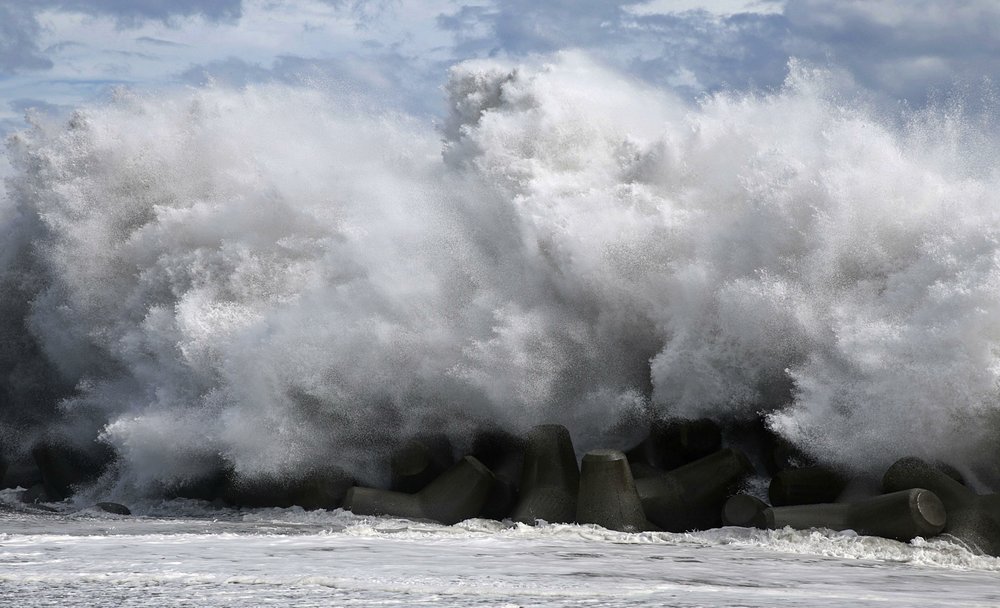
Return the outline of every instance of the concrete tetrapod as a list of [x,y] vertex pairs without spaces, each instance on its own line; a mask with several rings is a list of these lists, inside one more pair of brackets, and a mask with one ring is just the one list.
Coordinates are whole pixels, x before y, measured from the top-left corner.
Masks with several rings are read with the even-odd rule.
[[769,507],[758,499],[744,495],[733,496],[723,508],[723,519],[727,525],[775,529],[787,527],[795,529],[826,528],[834,530],[852,529],[861,534],[886,538],[907,542],[918,536],[927,538],[939,534],[946,526],[947,516],[943,502],[930,490],[916,488],[886,494],[854,503],[835,503]]
[[722,442],[721,431],[718,425],[710,419],[696,419],[698,420],[656,421],[652,423],[648,437],[635,447],[627,452],[629,462],[643,470],[642,465],[647,465],[658,469],[671,470],[709,455],[719,450]]
[[108,513],[120,515],[131,515],[131,512],[129,508],[119,503],[109,502],[98,502],[93,507],[97,509]]
[[907,457],[899,460],[888,469],[883,478],[883,490],[889,492],[916,487],[927,488],[938,496],[947,511],[947,523],[943,531],[967,545],[970,549],[994,556],[1000,556],[1000,518],[992,511],[990,498],[976,494],[971,490],[937,468],[915,457]]
[[74,445],[64,438],[50,437],[41,441],[34,446],[31,453],[35,463],[40,471],[47,499],[51,501],[61,501],[72,495],[75,486],[93,481],[101,475],[106,467],[114,459],[114,452],[109,446],[95,442],[87,445]]
[[966,486],[966,481],[963,474],[958,469],[946,462],[942,461],[937,461],[931,464],[935,468],[939,470],[959,483]]
[[576,516],[576,522],[583,524],[596,524],[612,530],[631,532],[657,529],[646,519],[625,454],[616,450],[594,450],[586,454],[582,461]]
[[727,425],[725,432],[727,445],[739,449],[749,456],[753,463],[769,476],[781,470],[814,464],[786,441],[777,436],[768,426],[766,421],[762,416],[753,420],[742,421],[738,424]]
[[993,518],[1000,522],[1000,494],[980,495],[980,502],[983,508],[992,515]]
[[495,476],[493,487],[481,513],[482,517],[500,521],[510,516],[519,499],[519,491],[523,468],[525,443],[523,439],[497,429],[485,429],[477,432],[472,445],[472,454],[493,472]]
[[790,505],[819,504],[834,502],[847,485],[843,476],[824,467],[811,466],[800,468],[783,470],[776,473],[771,479],[768,497],[774,507]]
[[521,472],[524,466],[524,439],[498,429],[483,429],[478,432],[472,442],[472,455],[489,468],[495,477],[492,488],[481,513],[482,517],[499,521],[509,516],[514,510],[520,495]]
[[512,519],[525,523],[534,524],[537,519],[552,523],[567,523],[575,521],[580,480],[580,474],[571,437],[567,429],[561,425],[547,424],[534,427],[528,435],[524,458],[519,500],[512,514]]
[[466,456],[454,466],[417,493],[413,494],[370,488],[354,487],[349,490],[344,500],[344,508],[358,515],[387,515],[412,519],[428,519],[447,525],[451,525],[478,515],[485,502],[493,484],[494,474],[473,456]]
[[724,503],[738,481],[754,469],[743,453],[734,449],[727,448],[667,473],[639,479],[635,482],[647,519],[666,531],[679,532],[717,527],[721,524],[720,512]]
[[300,478],[282,477],[241,478],[233,476],[229,479],[223,493],[222,498],[231,505],[246,507],[282,507],[299,506],[306,510],[326,509],[331,510],[341,506],[347,491],[354,485],[354,479],[340,468],[333,466],[325,469],[315,468],[300,471]]
[[391,489],[399,492],[412,493],[418,492],[454,464],[451,444],[447,437],[439,435],[411,439],[393,453],[390,459],[391,481]]
[[832,502],[845,503],[850,503],[857,502],[878,496],[882,494],[881,479],[864,476],[860,477],[854,477],[848,480],[841,491]]
[[746,527],[762,529],[767,529],[773,527],[773,517],[770,512],[771,507],[758,498],[744,494],[738,494],[729,498],[725,503],[722,510],[721,518],[724,525],[729,526]]

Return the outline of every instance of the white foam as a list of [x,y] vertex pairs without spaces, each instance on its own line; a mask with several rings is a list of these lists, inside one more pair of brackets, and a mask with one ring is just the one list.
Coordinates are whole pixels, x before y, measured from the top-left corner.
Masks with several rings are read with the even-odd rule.
[[6,600],[27,606],[41,606],[78,597],[140,606],[194,603],[213,606],[276,605],[294,598],[301,605],[371,605],[375,603],[454,605],[578,605],[581,601],[617,606],[692,605],[848,606],[862,600],[882,605],[987,606],[992,600],[1000,560],[971,555],[960,547],[940,541],[903,543],[828,531],[757,531],[729,528],[690,534],[647,533],[627,535],[591,526],[545,525],[539,527],[474,520],[449,527],[382,518],[359,518],[343,512],[307,513],[293,510],[219,511],[217,518],[97,517],[91,512],[50,516],[44,522],[4,515],[0,519],[6,532],[0,534],[0,583]]

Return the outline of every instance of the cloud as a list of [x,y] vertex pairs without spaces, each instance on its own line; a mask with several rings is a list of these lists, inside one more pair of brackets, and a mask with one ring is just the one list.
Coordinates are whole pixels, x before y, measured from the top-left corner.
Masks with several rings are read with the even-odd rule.
[[241,87],[253,82],[267,82],[275,79],[275,71],[256,63],[252,63],[236,57],[229,58],[192,66],[182,72],[179,77],[184,82],[197,86],[201,86],[212,83],[222,84],[228,86]]
[[862,91],[888,104],[904,99],[917,107],[928,102],[939,91],[991,79],[1000,74],[1000,4],[993,0],[915,0],[911,2],[871,2],[867,0],[793,0],[763,3],[729,1],[703,4],[707,10],[690,10],[695,2],[676,3],[672,0],[583,2],[573,1],[495,0],[489,3],[465,4],[437,18],[438,26],[452,34],[455,54],[461,57],[507,56],[515,58],[567,48],[578,48],[651,82],[685,91],[690,95],[721,89],[775,88],[783,82],[792,57],[832,70],[851,93]]
[[186,47],[187,45],[167,40],[146,36],[134,38],[136,42],[153,46],[179,48]]
[[784,11],[794,37],[788,51],[798,56],[836,65],[848,71],[868,89],[920,104],[939,91],[952,88],[956,84],[981,82],[984,78],[995,79],[1000,72],[1000,4],[992,0],[915,0],[905,3],[871,2],[859,0],[791,0]]
[[379,49],[375,54],[348,53],[336,58],[310,58],[292,55],[279,56],[268,66],[233,57],[191,66],[178,75],[180,81],[196,86],[209,84],[240,88],[257,83],[279,82],[296,85],[308,84],[322,88],[329,87],[377,102],[382,106],[395,108],[419,115],[431,115],[440,114],[442,102],[437,90],[439,75],[445,73],[444,66],[427,65],[392,50]]
[[653,52],[642,53],[631,60],[631,69],[646,80],[694,94],[721,89],[771,88],[780,85],[785,79],[789,57],[787,50],[787,22],[781,14],[738,14],[722,17],[699,11],[676,15],[651,15],[636,20],[633,27]]
[[67,40],[47,46],[43,51],[44,54],[49,55],[65,51],[84,48],[88,45],[72,40]]
[[384,16],[393,8],[401,3],[401,0],[319,0],[322,2],[350,15],[358,21],[359,27],[364,27]]
[[22,114],[28,111],[34,111],[49,115],[58,115],[68,110],[68,107],[50,103],[43,100],[26,98],[10,100],[7,105],[13,111]]
[[7,75],[26,70],[48,69],[52,67],[52,62],[40,53],[36,39],[41,28],[31,9],[13,2],[0,2],[0,75]]
[[[580,49],[602,62],[654,84],[683,92],[690,98],[722,89],[772,89],[783,84],[791,57],[832,70],[852,94],[860,90],[888,105],[902,99],[917,107],[958,83],[976,82],[1000,74],[1000,5],[993,0],[922,0],[872,3],[860,0],[644,0],[478,0],[462,4],[441,0],[296,0],[244,2],[237,0],[0,0],[0,74],[24,74],[57,66],[55,78],[107,76],[133,80],[139,85],[159,86],[178,80],[188,83],[215,82],[238,86],[259,81],[330,80],[386,98],[404,99],[401,105],[422,113],[440,113],[440,91],[448,66],[468,58],[500,57],[516,61],[565,49]],[[78,22],[81,14],[101,16],[102,34],[89,35]],[[41,89],[20,88],[8,96],[49,99]],[[75,31],[50,16],[59,12],[76,12]],[[41,27],[35,13],[48,10]]]
[[601,46],[620,40],[620,24],[630,14],[624,9],[627,5],[636,3],[621,0],[589,2],[577,2],[573,0],[559,0],[543,3],[526,0],[499,0],[490,5],[463,5],[453,13],[438,16],[438,26],[455,33],[459,54],[472,54],[486,49],[491,55],[501,51],[514,55],[538,52],[549,52],[570,46],[579,47]]
[[68,43],[64,41],[51,46],[40,52],[38,39],[43,30],[36,16],[43,10],[67,11],[114,18],[121,26],[137,26],[147,20],[158,20],[168,22],[177,17],[201,16],[211,21],[231,21],[239,18],[242,12],[242,0],[33,0],[29,3],[21,0],[0,0],[0,76],[31,70],[45,70],[53,67],[53,61],[45,56],[48,52],[62,50]]
[[776,86],[782,82],[787,72],[788,22],[781,14],[752,12],[719,13],[702,10],[687,10],[679,12],[656,12],[649,7],[639,12],[635,1],[595,2],[576,2],[569,0],[541,3],[524,0],[498,0],[489,6],[465,5],[450,13],[438,17],[439,26],[454,35],[456,54],[466,56],[521,56],[569,48],[583,49],[592,55],[652,82],[696,94],[725,87]]
[[175,17],[199,15],[211,20],[230,20],[238,18],[242,12],[242,0],[36,0],[36,7],[79,12],[95,15],[110,16],[125,24],[135,24],[147,19],[168,20]]

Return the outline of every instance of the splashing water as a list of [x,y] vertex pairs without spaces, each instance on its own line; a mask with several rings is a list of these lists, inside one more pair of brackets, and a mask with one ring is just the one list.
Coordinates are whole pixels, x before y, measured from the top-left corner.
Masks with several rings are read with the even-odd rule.
[[895,123],[827,91],[823,74],[793,64],[786,86],[768,95],[719,94],[694,105],[602,68],[578,53],[562,53],[541,66],[472,62],[454,67],[447,89],[451,113],[439,128],[308,89],[275,86],[187,91],[163,98],[123,93],[108,105],[80,110],[67,125],[38,125],[10,140],[14,168],[0,212],[4,353],[7,380],[4,422],[25,443],[51,427],[105,439],[121,456],[115,479],[119,487],[145,493],[204,473],[221,459],[244,477],[291,474],[313,464],[335,462],[360,474],[377,475],[387,448],[411,432],[443,429],[461,445],[483,423],[520,431],[538,422],[567,424],[582,450],[598,446],[623,418],[640,412],[744,422],[765,413],[772,428],[821,462],[875,474],[903,454],[949,460],[988,485],[1000,479],[994,454],[1000,413],[1000,211],[995,142],[956,111],[932,109]]

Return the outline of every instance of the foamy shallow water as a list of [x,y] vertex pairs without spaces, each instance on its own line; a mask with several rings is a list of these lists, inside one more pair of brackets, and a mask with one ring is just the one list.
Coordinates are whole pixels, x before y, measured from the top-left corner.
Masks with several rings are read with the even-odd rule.
[[120,517],[87,511],[52,513],[6,512],[0,518],[0,604],[16,606],[441,606],[914,606],[995,606],[1000,604],[1000,560],[973,555],[941,539],[906,544],[831,532],[755,531],[727,528],[694,534],[620,534],[589,526],[548,525],[537,528],[474,519],[452,527],[382,518],[361,518],[340,511],[307,513],[300,510],[217,511],[177,501],[141,508],[147,515]]

